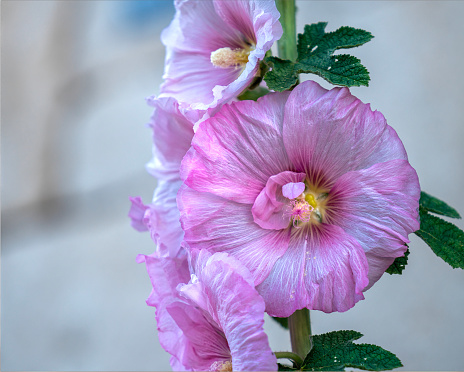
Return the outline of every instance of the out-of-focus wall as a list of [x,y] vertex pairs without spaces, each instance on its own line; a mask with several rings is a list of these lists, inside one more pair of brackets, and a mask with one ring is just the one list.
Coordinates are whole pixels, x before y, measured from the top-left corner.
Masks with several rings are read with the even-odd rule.
[[[155,249],[148,235],[131,230],[127,216],[129,195],[140,195],[148,202],[157,182],[144,172],[144,165],[151,157],[151,132],[144,127],[151,113],[143,98],[157,93],[163,71],[164,49],[159,40],[160,31],[172,20],[173,8],[171,1],[1,1],[2,72],[2,140],[1,367],[6,370],[169,370],[169,357],[158,343],[153,309],[143,303],[151,288],[144,266],[135,264],[136,253],[150,254]],[[372,80],[369,88],[352,88],[353,93],[382,112],[404,141],[412,165],[418,172],[423,189],[449,202],[464,214],[462,191],[464,184],[464,126],[462,112],[464,76],[460,65],[464,57],[464,3],[451,1],[378,2],[360,1],[299,1],[298,30],[306,23],[328,21],[328,31],[346,25],[367,29],[376,36],[370,43],[351,51],[368,67]],[[464,331],[462,320],[464,274],[438,259],[425,244],[412,235],[410,262],[403,276],[384,276],[351,311],[341,314],[311,313],[315,334],[340,329],[356,329],[366,335],[362,342],[376,343],[398,354],[407,370],[460,370],[464,365],[461,336]],[[265,323],[273,350],[289,349],[288,335],[271,321]],[[328,89],[329,84],[314,78]]]

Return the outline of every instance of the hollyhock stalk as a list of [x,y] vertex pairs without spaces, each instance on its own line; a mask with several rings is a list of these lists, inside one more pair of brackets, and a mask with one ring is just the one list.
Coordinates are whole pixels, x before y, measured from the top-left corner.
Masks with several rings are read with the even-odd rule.
[[280,58],[294,61],[297,57],[296,36],[296,26],[295,15],[296,13],[295,0],[276,0],[276,5],[278,10],[280,14],[280,20],[283,30],[283,34],[281,38],[277,41],[278,47],[278,54]]
[[[296,13],[295,0],[276,0],[276,5],[281,15],[280,20],[283,30],[283,34],[280,40],[278,40],[278,54],[281,59],[295,60],[297,56],[296,37]],[[308,309],[296,310],[289,318],[289,327],[292,351],[296,354],[304,359],[311,349],[311,336],[310,313]]]

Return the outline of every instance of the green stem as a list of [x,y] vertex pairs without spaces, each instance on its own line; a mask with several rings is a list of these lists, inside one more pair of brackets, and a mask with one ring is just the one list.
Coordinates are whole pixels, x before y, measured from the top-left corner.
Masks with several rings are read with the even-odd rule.
[[278,40],[278,54],[280,58],[295,61],[297,56],[296,37],[296,22],[295,17],[296,13],[295,0],[276,0],[277,9],[280,13],[280,21],[282,25],[283,29],[283,34],[280,40]]
[[305,308],[300,310],[295,311],[289,318],[289,324],[290,336],[291,340],[292,352],[299,355],[300,357],[304,359],[311,349],[311,334],[310,315],[308,309]]
[[294,353],[290,352],[276,352],[274,353],[277,359],[283,359],[283,358],[292,360],[298,364],[298,366],[301,366],[303,363],[303,359],[298,355]]

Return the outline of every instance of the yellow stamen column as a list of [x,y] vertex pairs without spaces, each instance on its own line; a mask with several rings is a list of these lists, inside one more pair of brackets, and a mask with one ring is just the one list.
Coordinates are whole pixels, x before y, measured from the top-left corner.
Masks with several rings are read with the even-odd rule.
[[247,63],[248,61],[249,51],[242,49],[232,49],[228,47],[224,47],[212,52],[210,58],[211,62],[215,67],[224,68],[236,67]]

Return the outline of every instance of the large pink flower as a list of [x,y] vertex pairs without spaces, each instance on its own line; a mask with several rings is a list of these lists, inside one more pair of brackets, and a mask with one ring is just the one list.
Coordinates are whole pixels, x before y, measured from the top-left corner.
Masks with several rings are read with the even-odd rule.
[[161,88],[161,96],[173,96],[181,102],[184,107],[202,110],[215,107],[239,95],[253,80],[259,70],[259,63],[273,44],[282,34],[282,28],[278,20],[280,16],[273,1],[265,0],[230,1],[214,0],[175,0],[176,14],[169,27],[162,32],[162,40],[167,49],[164,78],[165,82]]
[[188,283],[188,269],[183,261],[157,256],[139,256],[139,262],[145,261],[153,286],[152,293],[147,301],[149,305],[156,307],[156,315],[161,345],[172,355],[171,364],[174,370],[223,371],[266,371],[277,370],[276,359],[269,346],[267,337],[263,329],[265,304],[254,287],[251,274],[240,262],[224,253],[211,254],[206,251],[193,251],[191,263],[194,274]]
[[178,255],[183,237],[183,232],[179,221],[180,217],[176,201],[176,195],[182,183],[179,172],[181,160],[189,148],[193,134],[193,124],[179,108],[178,102],[173,98],[149,98],[148,103],[155,109],[148,125],[153,130],[153,159],[147,166],[147,171],[159,180],[151,204],[145,206],[140,197],[130,198],[132,204],[129,214],[133,227],[139,231],[149,230],[153,239],[163,254],[174,257]]
[[363,292],[377,281],[395,258],[404,254],[409,234],[418,229],[418,204],[420,189],[417,174],[408,162],[405,150],[395,131],[388,125],[380,112],[373,111],[344,88],[337,88],[327,91],[314,82],[304,82],[290,92],[269,94],[256,102],[244,101],[226,105],[212,118],[202,123],[182,164],[181,174],[185,182],[177,196],[187,248],[227,252],[242,261],[252,273],[255,285],[266,301],[266,309],[272,316],[288,316],[298,309],[306,307],[327,312],[348,310],[363,297]]

